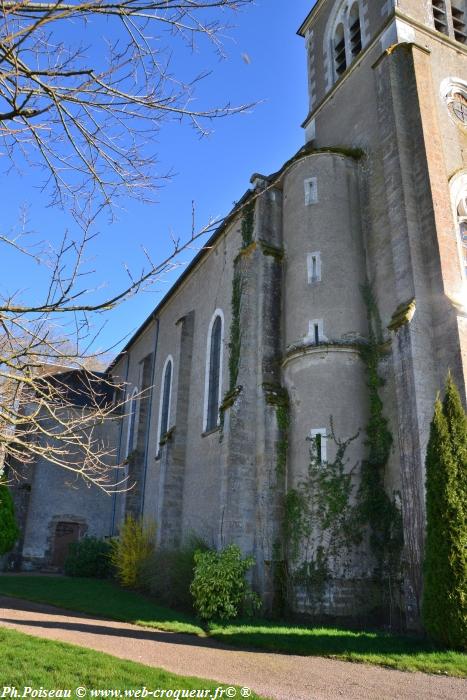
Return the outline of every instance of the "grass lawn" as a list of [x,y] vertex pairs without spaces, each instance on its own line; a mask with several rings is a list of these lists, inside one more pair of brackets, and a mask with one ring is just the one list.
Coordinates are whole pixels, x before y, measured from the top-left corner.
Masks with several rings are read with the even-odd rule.
[[328,628],[293,627],[284,623],[265,622],[260,620],[226,625],[211,624],[206,632],[193,617],[159,606],[140,594],[122,589],[111,582],[93,579],[77,579],[58,577],[0,575],[0,594],[44,602],[71,609],[165,630],[192,633],[202,636],[209,636],[235,646],[306,655],[330,657],[344,660],[370,663],[408,671],[419,671],[463,677],[467,677],[467,655],[459,652],[444,650],[424,639],[367,631],[362,632]]
[[[16,687],[21,695],[25,685],[38,690],[41,686],[47,689],[72,689],[71,698],[75,700],[74,688],[84,686],[88,691],[94,689],[117,689],[122,691],[130,689],[177,689],[184,690],[207,689],[213,690],[222,685],[217,682],[191,677],[176,675],[163,670],[116,658],[112,656],[73,645],[41,639],[0,627],[1,662],[0,667],[0,687],[7,686]],[[259,696],[252,694],[252,698],[259,700]]]

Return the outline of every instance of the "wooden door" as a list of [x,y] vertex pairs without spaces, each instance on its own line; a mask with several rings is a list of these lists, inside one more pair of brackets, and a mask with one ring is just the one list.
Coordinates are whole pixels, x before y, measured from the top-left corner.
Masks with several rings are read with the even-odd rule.
[[55,532],[53,556],[52,561],[52,565],[61,568],[63,568],[65,560],[68,554],[68,550],[71,543],[79,540],[79,524],[72,522],[65,522],[61,521],[57,523]]

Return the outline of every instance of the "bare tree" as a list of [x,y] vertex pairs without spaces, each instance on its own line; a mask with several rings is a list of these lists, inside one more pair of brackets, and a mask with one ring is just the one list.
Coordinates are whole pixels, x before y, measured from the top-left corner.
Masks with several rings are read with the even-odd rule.
[[154,137],[168,119],[187,120],[203,135],[210,120],[245,110],[247,105],[195,108],[192,90],[205,73],[185,78],[172,72],[171,64],[174,52],[180,50],[180,42],[194,50],[198,41],[208,40],[219,54],[222,50],[220,39],[227,26],[217,18],[252,2],[248,0],[125,0],[121,2],[98,0],[67,2],[63,0],[0,0],[0,127],[6,154],[12,163],[18,163],[20,152],[26,161],[43,167],[55,201],[72,209],[76,217],[88,216],[90,202],[93,210],[108,204],[120,194],[149,199],[157,179],[154,174],[156,161],[153,151]]
[[172,251],[164,261],[154,261],[146,250],[144,269],[134,276],[128,269],[128,283],[110,298],[90,282],[86,251],[94,235],[93,224],[96,214],[123,195],[149,200],[158,182],[151,142],[167,119],[188,120],[198,132],[205,133],[211,120],[245,110],[246,105],[194,108],[193,89],[204,74],[185,79],[171,71],[171,57],[182,43],[193,51],[197,40],[210,42],[218,54],[221,50],[220,38],[227,24],[218,19],[254,0],[127,0],[123,2],[83,1],[0,0],[0,128],[4,146],[2,155],[9,166],[21,168],[22,162],[41,166],[53,204],[63,207],[77,220],[77,235],[65,234],[55,251],[46,243],[33,245],[26,234],[14,235],[0,231],[0,245],[37,261],[48,270],[48,281],[41,297],[28,304],[15,294],[0,296],[0,477],[4,460],[10,466],[10,474],[43,458],[106,490],[126,487],[111,471],[120,467],[101,427],[115,418],[116,410],[125,413],[125,387],[112,387],[109,378],[89,369],[89,353],[95,342],[92,319],[144,289],[177,265],[176,256],[221,222],[212,221],[174,241]]
[[95,319],[178,267],[177,256],[188,248],[200,237],[216,228],[219,222],[211,221],[203,228],[192,232],[184,241],[174,240],[172,250],[165,260],[155,263],[146,252],[147,267],[134,279],[129,272],[128,284],[112,297],[96,298],[98,290],[90,288],[89,276],[94,272],[84,263],[84,251],[89,242],[86,232],[78,243],[65,237],[61,247],[52,253],[48,247],[41,251],[23,246],[21,237],[4,237],[3,243],[14,247],[19,257],[31,255],[49,270],[48,287],[34,305],[22,303],[14,297],[0,296],[0,478],[4,462],[9,466],[9,476],[20,477],[22,466],[44,459],[80,476],[107,491],[127,487],[124,477],[115,476],[114,469],[121,470],[123,465],[116,462],[116,451],[111,443],[112,423],[125,414],[129,399],[124,384],[116,385],[110,376],[96,370],[102,357],[108,357],[110,349],[99,352],[92,350],[96,340]]

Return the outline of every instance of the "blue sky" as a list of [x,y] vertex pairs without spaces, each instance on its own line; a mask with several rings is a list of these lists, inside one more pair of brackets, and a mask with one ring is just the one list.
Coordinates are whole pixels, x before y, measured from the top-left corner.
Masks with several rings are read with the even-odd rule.
[[[164,259],[171,247],[170,234],[182,237],[191,230],[191,202],[195,202],[197,222],[201,225],[211,217],[225,215],[249,186],[249,178],[253,172],[272,173],[305,142],[300,125],[307,113],[306,59],[304,41],[295,34],[297,29],[314,4],[314,0],[256,0],[255,4],[234,17],[234,25],[225,41],[226,60],[220,61],[210,48],[201,46],[198,55],[178,54],[174,67],[192,76],[202,67],[210,68],[213,73],[198,86],[197,95],[200,106],[260,102],[251,112],[213,122],[213,134],[202,139],[187,125],[172,123],[164,126],[154,147],[158,155],[161,172],[171,170],[176,174],[157,192],[157,204],[145,205],[127,201],[124,208],[117,211],[117,220],[110,224],[105,214],[97,221],[96,229],[99,233],[88,250],[89,264],[96,272],[89,280],[89,287],[99,286],[112,294],[127,281],[126,264],[135,274],[144,266],[143,246],[154,260]],[[68,214],[47,206],[47,193],[40,190],[41,174],[24,167],[21,173],[11,172],[3,178],[2,227],[6,232],[17,226],[21,208],[27,206],[28,228],[39,238],[57,242],[67,227],[73,236],[74,222]],[[105,324],[96,344],[101,348],[117,345],[116,349],[135,331],[169,288],[176,275],[160,281],[150,291],[140,294],[98,320]],[[16,257],[3,256],[0,290],[3,294],[17,289],[25,299],[37,299],[46,276],[36,265],[23,262],[19,268]]]

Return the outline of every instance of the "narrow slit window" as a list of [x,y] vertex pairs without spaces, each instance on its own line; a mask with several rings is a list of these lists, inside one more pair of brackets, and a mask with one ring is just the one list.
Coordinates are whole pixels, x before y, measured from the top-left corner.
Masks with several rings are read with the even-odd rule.
[[314,178],[309,178],[304,181],[305,199],[305,205],[310,205],[318,203],[318,182],[316,177],[312,177]]
[[344,28],[341,23],[337,28],[335,33],[334,40],[334,52],[335,70],[338,78],[345,72],[347,67],[346,50]]
[[307,257],[307,262],[308,284],[315,284],[321,281],[321,257],[319,252],[315,252],[313,253],[309,253]]
[[324,326],[323,319],[314,319],[309,321],[308,332],[305,338],[305,342],[309,344],[319,345],[319,344],[328,341],[324,334]]
[[316,458],[319,464],[322,464],[322,436],[319,432],[315,437]]
[[438,31],[447,35],[449,34],[445,2],[444,0],[432,0],[432,9],[435,29]]
[[459,43],[467,44],[466,18],[465,15],[465,0],[451,0],[451,5],[454,37]]
[[314,325],[314,342],[317,346],[318,345],[320,341],[319,326],[316,322]]
[[211,329],[209,349],[208,376],[206,418],[205,427],[205,431],[209,431],[214,429],[218,426],[219,420],[219,411],[221,388],[221,364],[222,342],[222,319],[219,314],[215,319]]
[[327,458],[327,432],[325,428],[319,428],[311,431],[308,439],[311,443],[311,449],[310,451],[312,456],[320,467],[326,464]]
[[349,26],[351,54],[353,58],[357,57],[360,53],[362,49],[362,40],[360,16],[358,3],[355,3],[352,8],[349,17]]
[[312,279],[315,280],[316,280],[317,276],[317,260],[316,256],[312,256]]

